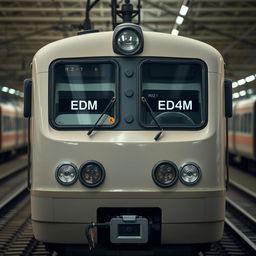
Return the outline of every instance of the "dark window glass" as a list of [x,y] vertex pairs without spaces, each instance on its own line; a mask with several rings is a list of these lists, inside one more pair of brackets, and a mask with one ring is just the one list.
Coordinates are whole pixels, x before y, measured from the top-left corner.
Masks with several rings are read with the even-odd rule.
[[12,121],[10,117],[8,116],[3,116],[3,128],[4,132],[12,131],[13,129],[12,125]]
[[[54,81],[53,118],[54,123],[59,126],[93,126],[113,97],[116,97],[116,76],[115,65],[111,63],[78,63],[74,62],[72,63],[63,63],[55,64],[53,70]],[[99,123],[105,126],[111,126],[116,122],[117,116],[117,107],[115,103],[114,105],[103,117]]]
[[252,127],[252,113],[249,113],[248,116],[248,133],[251,133],[252,129],[251,125]]
[[231,131],[233,130],[233,118],[234,117],[228,119],[228,130]]
[[[206,109],[207,103],[206,94],[207,86],[203,78],[204,67],[198,63],[183,64],[175,63],[143,63],[142,68],[141,95],[145,97],[152,109],[155,117],[161,126],[165,127],[190,128],[201,127],[206,121]],[[155,127],[156,125],[146,104],[141,103],[141,118],[143,125],[150,127]]]
[[240,123],[240,119],[239,121],[240,117],[237,113],[235,116],[235,127],[237,132],[241,131],[240,130],[240,124],[239,126]]

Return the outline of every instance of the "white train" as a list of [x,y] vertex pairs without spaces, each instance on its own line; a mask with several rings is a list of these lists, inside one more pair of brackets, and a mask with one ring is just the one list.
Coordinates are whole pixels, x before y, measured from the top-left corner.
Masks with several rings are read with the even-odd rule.
[[122,249],[136,250],[136,255],[145,254],[144,250],[158,251],[166,250],[168,254],[178,245],[180,250],[190,248],[196,250],[222,238],[225,214],[226,171],[225,166],[225,96],[228,103],[232,93],[224,95],[224,62],[219,52],[207,44],[187,38],[152,32],[145,32],[137,25],[126,23],[116,27],[114,31],[81,35],[53,42],[38,51],[33,60],[33,75],[32,82],[25,85],[25,115],[31,119],[31,177],[29,181],[31,185],[31,204],[33,231],[36,238],[64,255],[69,245],[91,246],[98,250]]

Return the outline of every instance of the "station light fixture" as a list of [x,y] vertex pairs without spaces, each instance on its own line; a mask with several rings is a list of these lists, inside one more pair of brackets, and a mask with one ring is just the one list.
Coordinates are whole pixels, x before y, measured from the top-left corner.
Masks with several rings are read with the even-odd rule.
[[9,90],[9,88],[5,86],[4,87],[3,86],[1,90],[4,92],[8,92]]
[[239,92],[240,96],[245,96],[246,94],[246,92],[247,91],[243,90]]
[[[255,80],[256,79],[256,75],[254,74],[252,75],[250,75],[244,78],[240,79],[239,80],[232,83],[232,88],[236,88],[243,85],[247,83],[249,83]],[[249,90],[242,90],[239,92],[237,92],[233,93],[233,97],[234,99],[238,99],[239,97],[243,97],[247,95],[251,95],[253,94],[253,90],[251,89],[247,89]]]
[[180,9],[179,14],[183,16],[185,16],[187,13],[189,9],[189,7],[183,4]]
[[238,83],[237,82],[233,82],[232,84],[232,88],[234,88],[238,87]]
[[24,97],[24,93],[20,91],[13,88],[10,88],[6,86],[0,86],[0,91],[5,92],[3,93],[7,93],[18,96],[19,97]]
[[245,78],[245,80],[246,82],[250,82],[255,80],[255,75],[251,75]]
[[187,0],[183,0],[183,2],[179,11],[179,15],[177,17],[175,21],[175,24],[171,32],[172,35],[178,36],[179,32],[179,29],[182,24],[184,20],[185,15],[186,16],[189,9],[189,2],[191,1]]
[[177,16],[176,21],[177,24],[180,25],[183,23],[184,19],[183,17],[179,16]]
[[173,28],[171,34],[177,36],[179,34],[179,30],[178,30],[174,28],[174,30]]
[[235,98],[236,99],[240,97],[239,95],[240,94],[236,92],[236,93],[233,94],[233,98]]
[[248,93],[249,95],[253,94],[253,90],[252,89],[248,89],[247,91],[247,95]]
[[11,94],[15,94],[16,90],[12,88],[10,88],[8,92]]
[[240,85],[240,86],[245,84],[246,82],[246,80],[245,79],[241,79],[237,81],[238,85]]

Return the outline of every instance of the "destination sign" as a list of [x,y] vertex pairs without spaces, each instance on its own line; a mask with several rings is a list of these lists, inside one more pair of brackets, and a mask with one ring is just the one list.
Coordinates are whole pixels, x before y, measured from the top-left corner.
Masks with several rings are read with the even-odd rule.
[[91,113],[95,113],[95,114],[103,112],[110,101],[114,94],[112,91],[61,91],[58,93],[59,99],[59,104],[58,108],[59,114],[84,113],[82,114]]
[[[154,112],[165,112],[169,111],[178,112],[197,112],[199,109],[199,93],[198,91],[190,90],[143,90],[143,95],[147,100],[150,106]],[[146,112],[149,112],[149,109],[147,108]]]

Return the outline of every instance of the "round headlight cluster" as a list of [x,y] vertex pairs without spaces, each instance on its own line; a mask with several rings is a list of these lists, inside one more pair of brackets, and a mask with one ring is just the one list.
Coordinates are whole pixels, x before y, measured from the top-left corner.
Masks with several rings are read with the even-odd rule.
[[56,168],[55,176],[58,182],[63,185],[70,185],[74,184],[77,180],[78,176],[78,171],[76,166],[72,163],[68,162],[65,162],[61,164]]
[[181,168],[180,174],[180,178],[181,182],[185,184],[186,185],[191,185],[195,184],[200,180],[201,176],[201,170],[199,166],[194,163],[185,163]]
[[89,161],[85,163],[80,167],[79,175],[79,179],[83,185],[87,186],[88,187],[95,187],[101,184],[103,181],[105,177],[105,172],[104,168],[99,162],[93,161]]
[[141,29],[138,25],[132,24],[121,24],[115,28],[113,36],[113,48],[114,52],[119,54],[126,55],[132,55],[141,53],[143,50],[143,43],[144,45],[143,34]]
[[169,161],[161,161],[155,165],[152,171],[152,177],[154,182],[158,185],[162,187],[169,187],[171,186],[177,181],[178,177],[178,171],[177,167],[173,162]]
[[62,185],[68,186],[74,184],[77,180],[79,176],[79,178],[80,182],[84,185],[88,187],[95,187],[99,185],[104,181],[105,175],[105,170],[104,168],[99,162],[95,161],[89,161],[83,164],[82,164],[79,170],[79,172],[77,168],[73,163],[69,162],[65,162],[59,165],[56,169],[55,176],[57,181]]

